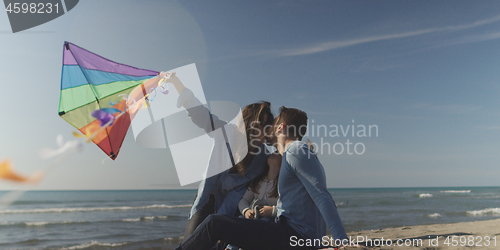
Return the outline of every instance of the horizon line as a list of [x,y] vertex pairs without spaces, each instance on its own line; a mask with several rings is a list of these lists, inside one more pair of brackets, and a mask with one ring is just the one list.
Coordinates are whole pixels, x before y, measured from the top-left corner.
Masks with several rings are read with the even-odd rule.
[[[32,190],[26,190],[26,192],[39,191],[194,191],[198,188],[188,188],[184,189],[178,188],[172,189],[54,189]],[[408,188],[486,188],[491,187],[489,188],[500,187],[500,186],[416,186],[414,187],[329,187],[326,189],[385,189]],[[18,189],[7,189],[5,190],[0,190],[0,192],[18,191]]]

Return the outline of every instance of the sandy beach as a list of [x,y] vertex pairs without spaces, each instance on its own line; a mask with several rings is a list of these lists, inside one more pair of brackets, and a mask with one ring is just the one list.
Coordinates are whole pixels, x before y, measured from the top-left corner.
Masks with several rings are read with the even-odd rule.
[[494,220],[441,224],[410,226],[383,229],[377,230],[350,232],[348,234],[353,240],[358,239],[373,244],[370,246],[348,247],[344,249],[428,249],[467,249],[471,248],[484,249],[500,249],[500,218]]

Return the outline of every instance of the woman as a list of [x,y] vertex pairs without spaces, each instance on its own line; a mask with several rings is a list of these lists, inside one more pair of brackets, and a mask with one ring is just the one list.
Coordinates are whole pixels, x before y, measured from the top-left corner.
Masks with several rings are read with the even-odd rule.
[[277,188],[278,184],[278,180],[281,164],[281,155],[277,154],[273,154],[268,159],[263,173],[257,177],[250,183],[248,188],[239,203],[239,209],[242,215],[247,219],[274,219],[277,213],[276,206],[278,198],[279,197]]
[[[264,144],[267,135],[271,128],[274,117],[271,111],[270,102],[261,102],[248,105],[242,110],[242,114],[245,127],[248,151],[245,157],[238,163],[228,170],[202,180],[199,186],[197,195],[189,215],[189,219],[184,236],[186,239],[207,216],[214,213],[235,216],[238,212],[238,204],[246,190],[249,183],[263,172],[267,159],[271,153]],[[184,86],[178,77],[173,74],[168,81],[172,83],[179,94],[177,105],[185,107],[193,122],[208,133],[215,131],[217,128],[221,128],[228,123],[221,120],[216,116],[211,114],[209,110],[202,105],[189,89]],[[218,150],[217,144],[213,150]]]

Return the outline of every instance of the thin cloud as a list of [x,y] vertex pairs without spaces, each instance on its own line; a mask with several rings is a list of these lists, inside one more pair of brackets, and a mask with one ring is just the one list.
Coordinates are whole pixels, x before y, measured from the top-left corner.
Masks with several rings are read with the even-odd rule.
[[489,33],[485,34],[470,36],[461,37],[445,45],[449,45],[466,44],[479,42],[486,41],[500,39],[500,32],[492,32],[494,33]]
[[[388,40],[405,38],[419,36],[427,34],[442,32],[454,32],[477,27],[493,23],[500,21],[500,15],[492,18],[481,20],[468,24],[425,29],[392,34],[384,35],[378,35],[361,38],[339,41],[330,41],[300,48],[276,50],[264,53],[280,57],[294,56],[307,55],[343,48],[355,45]],[[482,38],[483,39],[494,39],[495,34]]]

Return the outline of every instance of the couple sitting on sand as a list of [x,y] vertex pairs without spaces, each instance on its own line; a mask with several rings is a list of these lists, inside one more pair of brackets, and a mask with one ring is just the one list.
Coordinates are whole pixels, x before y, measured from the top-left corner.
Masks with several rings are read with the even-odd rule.
[[[326,179],[323,167],[310,147],[301,141],[307,130],[307,116],[305,112],[292,108],[281,107],[279,115],[274,119],[268,102],[249,104],[242,111],[247,135],[248,153],[245,158],[230,169],[201,181],[190,215],[183,241],[177,249],[192,250],[207,250],[212,249],[222,242],[247,250],[284,249],[303,249],[320,248],[319,242],[326,233],[326,224],[337,242],[347,243],[347,237],[334,201],[326,187]],[[169,79],[179,93],[178,106],[184,106],[194,123],[209,133],[225,124],[202,105],[189,89],[185,88],[181,81],[174,75]],[[266,140],[277,148],[278,154],[270,152],[265,144]],[[299,242],[315,242],[314,247]],[[269,219],[254,220],[261,217]],[[237,217],[241,213],[245,218]],[[260,205],[256,210],[254,205]]]

